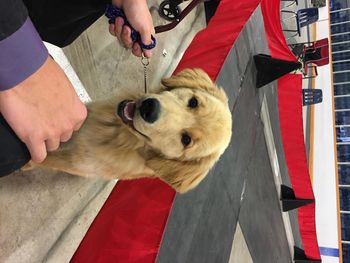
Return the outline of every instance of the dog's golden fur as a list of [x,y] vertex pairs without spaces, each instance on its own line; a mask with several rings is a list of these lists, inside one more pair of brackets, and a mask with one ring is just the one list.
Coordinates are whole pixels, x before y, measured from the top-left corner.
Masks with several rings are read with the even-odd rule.
[[[41,166],[57,169],[81,176],[101,176],[108,179],[132,179],[144,177],[158,177],[170,185],[178,192],[185,192],[194,187],[202,180],[229,144],[231,133],[231,114],[229,109],[227,96],[221,88],[216,86],[202,70],[196,69],[187,69],[172,77],[162,80],[163,87],[161,92],[125,98],[118,97],[108,101],[94,102],[87,105],[88,111],[88,117],[83,126],[72,138],[68,143],[64,143],[57,151],[50,153]],[[143,120],[137,107],[131,125],[126,124],[116,113],[117,106],[126,99],[132,100],[138,103],[147,98],[154,98],[160,102],[160,114],[158,120],[152,123],[148,123]],[[190,98],[195,98],[198,103],[195,108],[188,107]],[[191,137],[188,145],[184,145],[182,138],[183,133]]]

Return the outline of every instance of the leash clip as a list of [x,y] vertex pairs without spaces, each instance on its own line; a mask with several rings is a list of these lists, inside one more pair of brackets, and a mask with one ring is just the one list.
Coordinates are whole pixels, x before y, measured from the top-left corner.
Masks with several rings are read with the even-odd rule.
[[147,67],[149,64],[149,60],[142,52],[141,62],[143,66],[144,70],[144,91],[146,95],[147,92]]

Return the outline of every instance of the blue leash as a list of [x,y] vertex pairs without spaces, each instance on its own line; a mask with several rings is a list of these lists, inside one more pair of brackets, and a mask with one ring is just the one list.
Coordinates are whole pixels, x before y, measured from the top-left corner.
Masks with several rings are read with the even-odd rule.
[[148,50],[153,49],[156,45],[156,40],[153,35],[151,35],[152,43],[148,45],[144,44],[141,39],[140,33],[135,30],[129,23],[123,10],[111,4],[109,4],[106,9],[105,14],[105,15],[109,20],[109,24],[114,24],[117,17],[122,17],[124,20],[124,25],[130,26],[131,30],[131,38],[133,42],[138,42],[140,45],[142,49],[144,49]]

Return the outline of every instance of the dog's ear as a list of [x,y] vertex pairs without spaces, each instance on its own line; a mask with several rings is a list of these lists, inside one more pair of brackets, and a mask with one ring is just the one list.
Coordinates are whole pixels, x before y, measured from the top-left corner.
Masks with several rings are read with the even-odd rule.
[[200,160],[182,161],[178,160],[164,159],[160,157],[156,157],[151,159],[147,161],[146,165],[155,171],[156,176],[174,188],[178,193],[184,193],[198,185],[203,179],[209,171],[213,166],[218,158],[218,154],[213,154],[213,155],[199,159]]
[[197,68],[195,69],[186,69],[173,76],[169,78],[163,78],[161,82],[168,90],[179,88],[203,89],[212,95],[224,102],[229,101],[223,89],[215,85],[208,75],[201,69]]

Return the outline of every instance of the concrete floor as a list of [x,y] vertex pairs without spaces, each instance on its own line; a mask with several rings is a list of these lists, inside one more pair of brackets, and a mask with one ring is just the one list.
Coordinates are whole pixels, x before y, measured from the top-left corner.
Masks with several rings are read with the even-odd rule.
[[[106,182],[99,179],[88,180],[62,173],[43,170],[37,170],[30,172],[16,172],[9,176],[0,178],[0,262],[8,263],[29,262],[68,262],[95,216],[115,184],[115,182]],[[107,20],[102,17],[70,46],[61,50],[48,44],[50,52],[64,69],[74,85],[81,99],[85,102],[108,97],[125,89],[138,89],[143,90],[143,69],[140,59],[132,56],[130,52],[118,44],[115,38],[111,37],[108,32]],[[161,78],[170,75],[174,70],[194,35],[205,26],[205,16],[202,4],[197,9],[191,12],[182,23],[170,32],[166,32],[156,36],[158,44],[148,68],[148,81],[150,90],[158,85]],[[160,1],[152,1],[150,5],[155,26],[167,23],[157,15],[157,8]],[[246,247],[243,235],[239,232],[236,236],[236,242],[241,247]],[[249,252],[245,252],[246,257],[249,258]],[[187,4],[182,4],[183,9]]]
[[[93,219],[115,183],[81,178],[61,173],[40,170],[26,173],[17,172],[0,180],[0,262],[12,263],[23,262],[68,262]],[[63,50],[68,60],[58,51],[60,59],[76,87],[84,87],[87,93],[80,89],[79,93],[84,101],[106,98],[125,89],[134,89],[143,90],[143,69],[140,59],[132,56],[130,52],[117,44],[117,40],[108,34],[106,18],[101,18],[71,45]],[[266,242],[259,239],[254,243],[254,233],[250,230],[261,231],[261,227],[252,228],[254,219],[250,211],[256,197],[253,180],[257,170],[250,165],[245,167],[244,152],[250,153],[250,141],[235,146],[245,148],[236,159],[242,163],[242,174],[239,173],[240,169],[235,168],[241,181],[237,179],[237,202],[239,210],[235,211],[235,220],[229,222],[232,230],[226,237],[233,242],[226,248],[219,247],[229,263],[262,262],[273,262],[259,260],[263,248],[270,249],[271,240]],[[150,90],[158,85],[161,78],[172,73],[196,32],[205,27],[205,18],[203,6],[201,4],[197,9],[191,12],[179,26],[171,31],[157,35],[158,46],[148,68],[148,81]],[[290,262],[288,244],[278,204],[278,194],[275,190],[271,173],[271,168],[268,158],[264,158],[264,164],[258,163],[267,168],[262,173],[270,183],[271,193],[267,196],[274,206],[273,211],[265,211],[274,218],[276,225],[275,232],[281,232],[277,237],[281,240],[279,247],[287,256],[281,262]],[[258,124],[260,131],[255,135],[260,144],[258,153],[268,156],[261,123],[259,118],[260,104],[256,104],[252,110],[251,123],[246,125],[247,116],[237,116],[240,126],[249,125],[248,130]],[[273,88],[261,94],[254,94],[260,103],[264,94],[268,97],[268,101],[272,122],[278,121],[274,107],[275,90]],[[157,8],[160,1],[154,0],[149,2],[155,25],[167,23],[157,15]],[[265,40],[256,37],[251,31],[247,31],[242,40],[240,50],[248,50],[245,46],[246,41],[254,38],[257,42]],[[241,73],[247,65],[243,58],[230,63]],[[280,162],[282,181],[288,180],[282,158]],[[274,138],[277,153],[282,151],[280,138]],[[232,92],[231,106],[233,105],[241,89]],[[254,23],[262,24],[258,13],[250,30],[254,30]],[[171,255],[165,244],[160,253]],[[217,171],[223,171],[231,167],[220,166]],[[279,129],[273,126],[273,134],[277,134]],[[281,254],[269,253],[276,259]],[[157,262],[170,262],[160,257]],[[246,191],[244,200],[238,197]],[[249,163],[256,157],[249,155]],[[197,262],[184,260],[175,262]],[[292,227],[295,228],[292,214]],[[293,233],[298,236],[296,229]],[[202,236],[197,234],[197,238]],[[298,243],[298,238],[294,241]]]

